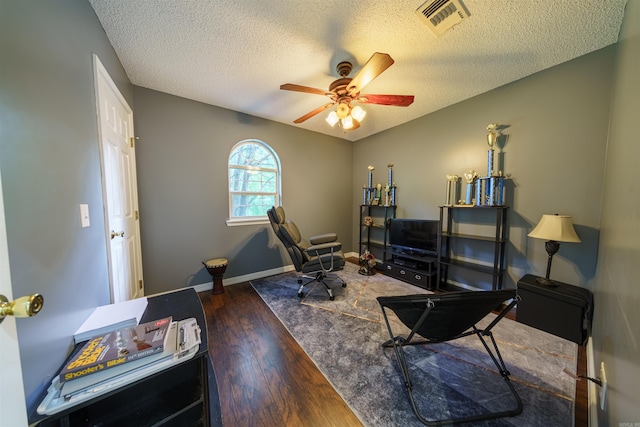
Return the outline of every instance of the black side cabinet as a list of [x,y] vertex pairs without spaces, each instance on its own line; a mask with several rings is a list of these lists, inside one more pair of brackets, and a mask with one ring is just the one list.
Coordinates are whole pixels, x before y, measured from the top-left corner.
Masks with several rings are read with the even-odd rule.
[[538,284],[534,275],[526,275],[517,282],[518,293],[521,298],[516,311],[516,320],[520,322],[574,342],[578,344],[584,345],[588,337],[592,318],[593,297],[591,292],[587,289],[556,281],[557,286],[550,286]]
[[[196,319],[201,329],[201,343],[198,351],[193,358],[117,389],[112,392],[88,401],[49,417],[37,415],[30,419],[31,426],[37,424],[42,427],[86,426],[205,426],[221,424],[219,404],[216,381],[208,355],[207,327],[203,309],[197,293],[191,288],[148,298],[147,307],[140,322],[172,316],[174,320],[181,320],[192,317]],[[76,350],[83,344],[78,344]]]

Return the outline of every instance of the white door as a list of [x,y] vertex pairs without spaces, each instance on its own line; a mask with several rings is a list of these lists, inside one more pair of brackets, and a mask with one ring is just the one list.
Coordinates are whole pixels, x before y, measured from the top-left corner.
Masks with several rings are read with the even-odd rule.
[[135,152],[133,133],[133,112],[115,85],[98,58],[94,54],[95,79],[100,138],[104,203],[110,275],[111,297],[113,303],[141,297],[144,293],[142,278],[142,267],[138,209]]
[[[22,373],[15,321],[14,317],[6,317],[0,325],[0,386],[0,415],[2,419],[1,426],[28,426],[26,403],[23,386]],[[12,294],[5,221],[1,177],[0,179],[0,294],[4,295],[9,301],[13,301]]]

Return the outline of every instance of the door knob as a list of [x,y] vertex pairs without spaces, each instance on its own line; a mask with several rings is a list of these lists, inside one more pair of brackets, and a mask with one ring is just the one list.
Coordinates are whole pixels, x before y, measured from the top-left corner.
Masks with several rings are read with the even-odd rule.
[[110,235],[111,237],[111,239],[113,239],[118,236],[120,237],[124,237],[124,231],[116,232],[112,230]]
[[0,323],[3,321],[5,316],[26,317],[30,317],[36,315],[42,309],[44,302],[42,295],[36,293],[31,295],[21,297],[13,301],[9,302],[5,296],[0,294]]

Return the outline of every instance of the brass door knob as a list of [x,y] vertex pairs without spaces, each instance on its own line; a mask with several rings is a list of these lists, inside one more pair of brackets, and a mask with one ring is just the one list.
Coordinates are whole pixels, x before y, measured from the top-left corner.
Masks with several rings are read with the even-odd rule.
[[26,317],[30,317],[36,315],[42,308],[44,303],[44,299],[42,295],[36,293],[31,295],[21,297],[13,301],[9,302],[7,298],[3,295],[0,295],[0,321],[1,323],[5,316]]
[[110,235],[112,240],[114,238],[119,236],[120,237],[124,237],[124,231],[116,232],[112,230]]

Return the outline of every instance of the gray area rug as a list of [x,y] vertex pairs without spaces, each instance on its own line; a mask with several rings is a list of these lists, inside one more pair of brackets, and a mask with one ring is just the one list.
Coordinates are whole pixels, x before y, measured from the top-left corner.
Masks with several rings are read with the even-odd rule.
[[[393,349],[383,349],[380,345],[389,338],[376,296],[430,293],[425,290],[380,274],[364,276],[358,274],[356,265],[348,263],[339,275],[347,282],[347,287],[333,286],[335,301],[330,301],[323,287],[316,285],[308,290],[302,300],[297,297],[298,286],[296,273],[286,273],[252,281],[254,288],[359,418],[367,426],[422,426],[411,409]],[[508,319],[504,319],[492,330],[511,376],[511,380],[523,401],[524,409],[522,415],[481,422],[473,425],[500,426],[572,426],[575,382],[561,371],[576,372],[577,345],[573,343]],[[405,350],[411,373],[418,408],[428,420],[464,416],[515,407],[513,398],[477,337],[471,336],[450,342],[426,346],[408,346]],[[391,318],[394,334],[408,332],[397,319]],[[488,323],[493,315],[489,315],[480,324]]]

